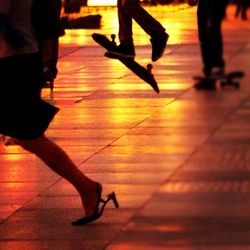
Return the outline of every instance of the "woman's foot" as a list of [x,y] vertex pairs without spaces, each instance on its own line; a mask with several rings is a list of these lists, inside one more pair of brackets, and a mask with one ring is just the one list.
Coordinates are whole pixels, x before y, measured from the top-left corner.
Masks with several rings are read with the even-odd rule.
[[[94,192],[89,192],[89,197],[88,202],[85,196],[84,204],[85,212],[85,216],[73,222],[72,221],[72,225],[78,226],[87,224],[94,221],[102,216],[104,210],[107,203],[111,200],[112,200],[116,208],[120,208],[114,192],[110,193],[105,200],[101,198],[102,188],[101,184],[97,183],[96,184],[96,194],[95,199],[93,195],[94,194],[90,195]],[[102,205],[100,208],[100,203],[102,203]]]
[[94,188],[90,191],[87,192],[85,191],[84,195],[81,197],[83,202],[85,213],[86,216],[90,216],[95,213],[98,212],[99,208],[99,206],[101,199],[102,190],[102,186],[100,183],[96,182]]

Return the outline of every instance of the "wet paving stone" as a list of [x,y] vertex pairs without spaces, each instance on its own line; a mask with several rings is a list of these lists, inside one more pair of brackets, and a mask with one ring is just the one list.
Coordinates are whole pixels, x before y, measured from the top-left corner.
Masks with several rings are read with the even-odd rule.
[[[59,71],[53,92],[43,88],[42,95],[46,101],[59,107],[60,111],[48,128],[46,135],[64,148],[71,158],[86,175],[103,183],[103,197],[115,190],[120,206],[117,210],[112,203],[108,203],[102,217],[93,223],[82,227],[73,227],[70,222],[81,217],[84,213],[77,191],[67,182],[55,174],[33,155],[17,146],[6,147],[0,143],[0,249],[27,250],[48,249],[79,250],[250,250],[250,134],[249,130],[250,112],[249,58],[250,54],[249,46],[250,22],[234,18],[235,5],[229,6],[223,25],[224,52],[227,71],[240,69],[246,72],[239,89],[223,89],[219,86],[213,91],[198,91],[193,88],[193,76],[201,73],[202,68],[196,18],[196,8],[189,8],[186,4],[176,5],[146,6],[150,13],[165,25],[170,37],[164,56],[153,65],[153,73],[159,85],[160,93],[155,93],[150,86],[138,78],[117,61],[103,57],[105,51],[92,41],[91,34],[95,32],[106,34],[117,33],[114,29],[118,28],[116,7],[94,9],[88,6],[88,11],[101,11],[103,24],[100,30],[66,30],[66,35],[60,39],[59,62]],[[146,66],[151,60],[151,46],[149,38],[136,23],[133,30],[137,61]]]

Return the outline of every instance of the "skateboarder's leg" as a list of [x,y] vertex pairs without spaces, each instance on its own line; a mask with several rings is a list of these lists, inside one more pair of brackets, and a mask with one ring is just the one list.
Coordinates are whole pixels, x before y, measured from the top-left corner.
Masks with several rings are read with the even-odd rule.
[[134,19],[145,32],[151,37],[152,49],[152,60],[155,61],[159,59],[162,55],[164,51],[167,42],[168,36],[165,31],[165,28],[145,10],[141,6],[139,0],[118,0],[118,8],[119,30],[119,38],[122,43],[128,43],[133,41],[132,26],[132,19]]
[[242,0],[242,10],[241,17],[243,20],[247,20],[247,11],[249,3],[248,0]]
[[221,25],[224,15],[228,0],[222,0],[219,2],[215,0],[200,0],[198,6],[198,10],[197,14],[198,20],[198,26],[199,38],[201,47],[201,51],[204,67],[204,72],[205,76],[210,76],[214,68],[216,72],[219,67],[218,73],[219,71],[222,75],[225,65],[223,57],[223,42],[221,29]]
[[237,18],[239,15],[241,11],[241,0],[237,0],[236,3],[235,17]]
[[123,0],[121,4],[121,7],[125,13],[136,21],[139,25],[149,36],[153,37],[157,35],[161,35],[165,32],[165,28],[142,7],[139,0]]
[[211,15],[211,0],[200,0],[198,3],[197,15],[198,23],[198,34],[200,43],[201,55],[203,63],[203,65],[204,79],[200,80],[193,86],[197,89],[215,89],[215,80],[210,79],[212,67],[211,42],[210,26],[209,26]]
[[242,19],[245,20],[247,19],[247,12],[248,4],[248,0],[237,0],[236,6],[235,17],[241,16]]
[[[228,0],[222,0],[219,2],[215,0],[200,0],[198,6],[197,16],[198,20],[198,27],[199,37],[201,49],[201,53],[204,67],[203,69],[205,77],[212,79],[216,77],[220,76],[224,74],[224,70],[225,64],[223,57],[223,42],[221,30],[221,24],[224,17],[225,11],[227,4]],[[198,84],[199,88],[210,88],[215,85],[215,80],[213,81],[204,81]]]
[[117,3],[118,14],[119,30],[119,38],[120,42],[131,40],[133,40],[132,23],[132,17],[124,10],[123,5],[123,0],[118,0]]
[[211,72],[212,65],[211,50],[210,32],[208,24],[210,17],[210,10],[209,12],[210,5],[210,1],[202,0],[200,0],[198,3],[197,15],[198,23],[198,33],[200,44],[201,53],[203,64],[203,71],[205,76],[210,76]]
[[118,0],[117,3],[118,13],[119,31],[118,36],[119,34],[120,45],[117,46],[108,51],[110,53],[115,56],[118,56],[126,58],[132,58],[132,60],[135,56],[135,51],[133,42],[132,23],[132,19],[124,10],[122,6],[122,4],[123,0]]
[[210,25],[211,45],[212,65],[212,74],[217,75],[222,75],[224,74],[225,62],[223,56],[223,39],[222,35],[221,26],[228,1],[229,0],[222,0],[220,1],[212,0],[211,11]]
[[141,28],[151,37],[152,49],[152,60],[155,61],[159,59],[162,55],[165,49],[168,38],[168,34],[166,34],[165,29],[159,22],[148,13],[145,9],[141,7],[140,2],[139,0],[124,0],[122,3],[122,7],[127,14],[136,21]]

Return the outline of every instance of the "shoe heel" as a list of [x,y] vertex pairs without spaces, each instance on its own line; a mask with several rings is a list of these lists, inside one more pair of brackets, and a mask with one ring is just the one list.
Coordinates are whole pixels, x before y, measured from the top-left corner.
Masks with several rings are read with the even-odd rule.
[[116,196],[114,192],[112,192],[112,193],[108,195],[108,199],[113,201],[114,204],[116,208],[119,208],[119,204],[117,200]]

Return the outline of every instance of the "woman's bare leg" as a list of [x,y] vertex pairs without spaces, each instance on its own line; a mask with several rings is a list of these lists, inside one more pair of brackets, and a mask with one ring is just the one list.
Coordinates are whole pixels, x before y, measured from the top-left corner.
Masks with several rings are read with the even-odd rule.
[[96,182],[90,179],[81,172],[69,157],[63,149],[43,135],[39,138],[31,140],[16,140],[17,144],[24,148],[26,150],[34,154],[47,164],[47,166],[59,175],[71,183],[76,189],[79,192],[86,215],[92,215],[95,209],[97,203]]

